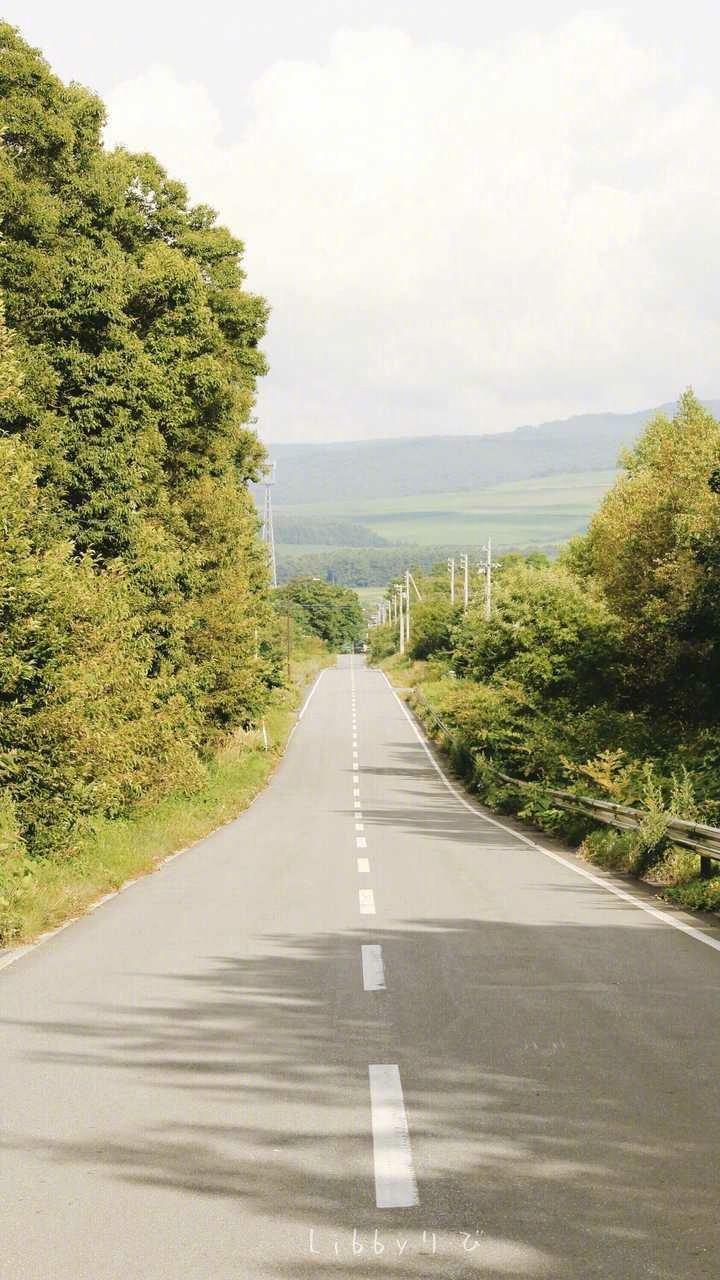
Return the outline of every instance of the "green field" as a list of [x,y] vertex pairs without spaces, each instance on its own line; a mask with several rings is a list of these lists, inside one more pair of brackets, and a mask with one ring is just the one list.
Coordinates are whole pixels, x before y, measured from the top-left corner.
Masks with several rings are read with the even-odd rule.
[[616,477],[616,470],[604,470],[524,480],[489,488],[379,499],[304,504],[279,508],[285,514],[299,517],[338,518],[364,524],[391,542],[412,543],[422,546],[443,545],[470,546],[480,544],[490,536],[500,546],[525,546],[554,544],[584,530],[589,518]]
[[359,587],[355,589],[360,599],[363,608],[369,611],[373,611],[379,602],[385,595],[385,587]]

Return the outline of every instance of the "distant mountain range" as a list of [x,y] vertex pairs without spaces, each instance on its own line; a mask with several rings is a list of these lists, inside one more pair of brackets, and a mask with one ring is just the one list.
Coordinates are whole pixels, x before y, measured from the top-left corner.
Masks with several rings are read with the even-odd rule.
[[[615,468],[621,449],[632,444],[648,420],[659,410],[672,415],[676,406],[671,403],[656,408],[629,414],[587,414],[497,434],[423,437],[342,443],[269,445],[270,456],[277,462],[277,482],[273,498],[276,507],[324,503],[358,502],[372,499],[489,488],[498,484],[555,475]],[[708,400],[704,405],[717,417],[720,413],[720,400]]]

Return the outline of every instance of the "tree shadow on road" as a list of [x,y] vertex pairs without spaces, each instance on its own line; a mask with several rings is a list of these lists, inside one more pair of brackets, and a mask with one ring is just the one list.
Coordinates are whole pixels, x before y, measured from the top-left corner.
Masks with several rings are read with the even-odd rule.
[[[50,1067],[71,1063],[81,1088],[84,1069],[107,1072],[107,1088],[118,1095],[118,1124],[93,1137],[29,1142],[44,1159],[87,1166],[100,1176],[184,1195],[223,1198],[230,1212],[291,1223],[296,1234],[286,1250],[256,1266],[249,1274],[289,1277],[301,1274],[408,1276],[545,1276],[557,1280],[697,1279],[711,1275],[708,1251],[718,1236],[713,1154],[705,1126],[717,1094],[709,1036],[696,1039],[682,983],[650,997],[646,982],[628,967],[627,929],[429,919],[386,930],[271,936],[255,940],[253,953],[210,957],[194,972],[143,975],[146,1003],[81,1009],[75,1021],[27,1024],[53,1046],[36,1053]],[[378,1212],[374,1200],[367,1069],[370,1061],[400,1064],[420,1197],[416,1209]],[[362,990],[360,943],[382,944],[388,991],[368,994]],[[144,1125],[123,1120],[122,1099],[135,1089],[147,1096]],[[594,979],[571,959],[589,944],[607,959]],[[716,987],[694,1001],[692,1017],[712,1012]],[[672,931],[648,924],[655,945],[673,946]],[[368,1253],[376,1229],[386,1250],[380,1258]],[[352,1229],[366,1252],[352,1258]],[[702,1109],[695,1103],[700,1087],[708,1092]],[[93,1096],[88,1096],[88,1134],[92,1126]],[[393,1239],[409,1240],[401,1257]]]

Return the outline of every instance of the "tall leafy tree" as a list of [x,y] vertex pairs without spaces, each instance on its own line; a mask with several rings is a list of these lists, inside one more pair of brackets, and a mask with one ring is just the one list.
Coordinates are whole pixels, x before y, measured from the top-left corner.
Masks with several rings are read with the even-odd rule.
[[[680,697],[688,716],[714,711],[720,656],[720,554],[720,498],[712,481],[720,460],[720,426],[689,390],[682,397],[672,420],[660,414],[649,424],[634,449],[624,456],[625,473],[606,497],[591,524],[587,538],[574,554],[577,562],[599,582],[611,606],[622,621],[626,650],[637,686],[666,705],[668,698]],[[683,694],[691,683],[694,690],[689,702]]]
[[243,247],[205,206],[190,207],[184,185],[171,179],[152,156],[102,148],[103,105],[78,85],[65,86],[9,24],[0,24],[0,282],[25,377],[22,395],[0,405],[0,431],[21,439],[32,451],[36,473],[61,534],[71,539],[77,553],[90,555],[97,572],[120,563],[134,592],[142,627],[151,640],[150,671],[192,707],[200,743],[256,713],[271,677],[262,641],[269,624],[266,572],[247,484],[257,476],[263,454],[249,425],[256,378],[266,370],[259,346],[267,318],[267,304],[244,288]]
[[152,156],[104,150],[104,106],[84,88],[63,84],[11,25],[0,23],[0,380],[0,847],[25,838],[31,854],[71,847],[93,814],[118,814],[134,801],[199,778],[205,756],[227,733],[261,715],[277,673],[266,559],[248,486],[262,465],[263,451],[249,424],[258,376],[266,370],[259,347],[267,317],[267,304],[244,288],[243,244],[218,223],[212,209],[189,204],[184,186],[170,178]]

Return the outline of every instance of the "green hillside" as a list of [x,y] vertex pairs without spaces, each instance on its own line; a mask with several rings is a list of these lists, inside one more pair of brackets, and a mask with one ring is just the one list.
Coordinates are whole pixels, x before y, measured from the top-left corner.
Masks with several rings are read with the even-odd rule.
[[[423,494],[475,492],[516,481],[615,469],[621,449],[631,446],[657,408],[626,414],[589,414],[500,433],[459,436],[442,436],[324,444],[269,444],[269,451],[278,464],[275,500],[280,508],[325,504],[331,494],[335,503],[358,503]],[[720,412],[720,401],[704,402],[712,414]],[[673,413],[675,404],[660,406],[666,412]]]
[[616,470],[604,470],[513,482],[488,489],[409,495],[404,497],[304,504],[283,508],[283,514],[293,517],[298,523],[304,519],[356,521],[391,543],[411,543],[422,546],[456,545],[460,547],[480,544],[490,536],[502,545],[542,545],[562,541],[585,527],[589,516],[613,482]]
[[[365,441],[343,444],[270,446],[278,466],[274,497],[279,577],[283,580],[302,573],[357,587],[379,585],[410,562],[426,570],[449,555],[466,550],[474,555],[491,536],[498,551],[514,548],[552,550],[583,529],[616,477],[619,454],[631,445],[657,409],[631,414],[587,415],[494,435]],[[711,412],[720,411],[719,401],[706,401]],[[661,408],[672,414],[673,404]]]

